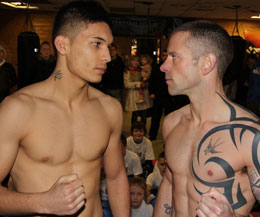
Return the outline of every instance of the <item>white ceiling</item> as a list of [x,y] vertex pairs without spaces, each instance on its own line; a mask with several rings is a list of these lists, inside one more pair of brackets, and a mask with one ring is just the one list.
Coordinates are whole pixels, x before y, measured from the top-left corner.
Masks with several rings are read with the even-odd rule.
[[[249,20],[252,15],[260,15],[260,0],[98,0],[105,8],[109,13],[116,14],[138,15],[163,16],[175,17],[198,18],[203,18],[210,19],[208,18],[221,19],[236,19],[236,7],[238,12],[238,20]],[[55,11],[62,5],[67,2],[69,2],[72,0],[27,0],[23,2],[28,2],[34,5],[39,6],[40,10]],[[1,5],[0,8],[7,8],[7,6]]]

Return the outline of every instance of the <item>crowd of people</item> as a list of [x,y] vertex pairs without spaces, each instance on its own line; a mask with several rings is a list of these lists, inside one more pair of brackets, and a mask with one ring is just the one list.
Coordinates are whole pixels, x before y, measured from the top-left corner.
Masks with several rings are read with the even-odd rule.
[[[17,84],[16,74],[13,66],[5,61],[6,50],[0,45],[0,80],[1,84],[0,125],[0,179],[2,183],[0,187],[0,216],[30,216],[47,215],[93,217],[171,217],[176,216],[221,217],[248,216],[256,201],[260,201],[260,155],[259,151],[260,135],[259,107],[260,103],[260,60],[248,55],[247,78],[241,78],[240,83],[249,93],[246,101],[244,95],[237,100],[241,105],[232,102],[225,94],[223,86],[223,77],[233,57],[233,50],[231,38],[223,28],[213,22],[203,21],[188,22],[176,28],[171,35],[167,50],[162,50],[160,64],[153,63],[149,55],[130,56],[126,61],[118,54],[118,47],[114,44],[109,15],[98,2],[75,1],[64,5],[58,12],[54,20],[52,36],[56,53],[55,58],[51,54],[50,44],[46,41],[42,42],[32,84],[11,94],[11,88]],[[156,159],[152,141],[156,139],[163,111],[165,115],[162,126],[163,144],[163,151]],[[123,135],[123,109],[128,112],[132,112],[130,136]],[[146,125],[148,115],[151,115],[151,126],[148,133]]]

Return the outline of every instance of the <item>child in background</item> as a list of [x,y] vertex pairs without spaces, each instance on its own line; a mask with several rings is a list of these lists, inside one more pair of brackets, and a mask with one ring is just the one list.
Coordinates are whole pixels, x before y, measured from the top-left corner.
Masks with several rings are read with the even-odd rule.
[[123,147],[122,148],[123,156],[128,178],[133,177],[135,177],[143,174],[143,170],[142,168],[140,159],[137,154],[132,151],[128,150],[127,149],[127,143],[126,138],[123,133],[122,135],[121,133],[121,142]]
[[152,205],[148,204],[145,202],[146,190],[146,184],[144,179],[139,177],[132,177],[129,182],[130,189],[130,193],[131,213],[131,217],[152,217],[153,212],[153,208]]
[[[128,60],[126,64],[126,69],[124,73],[124,85],[126,90],[125,111],[128,111],[132,112],[132,116],[131,121],[132,124],[137,121],[137,117],[141,117],[141,121],[145,124],[146,124],[147,112],[147,108],[151,108],[152,104],[149,98],[149,95],[147,82],[143,81],[142,81],[141,77],[140,62],[138,56],[131,56]],[[142,86],[143,90],[144,102],[142,103],[136,103],[139,99],[139,90]]]
[[[152,62],[152,60],[150,56],[146,54],[144,54],[140,56],[141,66],[141,80],[146,82],[147,83],[148,83],[148,79],[149,80],[152,68],[151,66]],[[143,89],[141,86],[139,89],[139,98],[137,102],[138,103],[143,103],[144,101],[144,96]]]
[[139,157],[140,158],[143,170],[143,177],[146,178],[148,174],[152,172],[153,170],[153,165],[152,161],[155,159],[154,154],[152,143],[147,137],[145,137],[146,132],[146,128],[144,124],[141,122],[136,122],[132,124],[131,128],[131,132],[132,136],[127,137],[127,149],[136,153]]
[[163,151],[158,157],[157,165],[158,167],[159,172],[157,171],[152,172],[154,173],[149,174],[147,178],[146,177],[147,191],[147,202],[151,203],[154,207],[155,200],[153,200],[156,196],[161,183],[165,172],[166,167],[166,163],[165,154]]

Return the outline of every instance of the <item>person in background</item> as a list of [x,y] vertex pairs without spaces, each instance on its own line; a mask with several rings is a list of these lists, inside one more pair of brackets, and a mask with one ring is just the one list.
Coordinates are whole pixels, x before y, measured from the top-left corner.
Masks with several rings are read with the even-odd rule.
[[[132,112],[131,124],[135,123],[137,121],[138,117],[141,117],[141,121],[146,125],[147,113],[147,109],[151,108],[152,104],[149,98],[148,88],[148,84],[147,81],[141,80],[140,68],[140,64],[138,56],[131,56],[128,60],[124,74],[124,85],[126,89],[125,111],[129,111]],[[139,88],[143,88],[144,102],[142,103],[136,103],[139,99]]]
[[107,69],[104,75],[103,75],[101,83],[102,89],[105,93],[114,97],[122,104],[124,83],[123,77],[125,65],[122,59],[118,54],[118,50],[117,46],[113,43],[114,44],[111,44],[109,48],[111,59],[111,60],[107,65]]
[[53,26],[52,37],[57,56],[57,64],[51,76],[45,80],[25,87],[5,99],[0,105],[0,181],[2,181],[10,171],[14,191],[0,185],[0,216],[57,216],[102,217],[102,208],[100,196],[100,190],[101,168],[104,167],[109,203],[114,217],[130,217],[130,204],[129,185],[122,154],[120,138],[123,122],[123,113],[121,104],[114,98],[90,86],[88,82],[99,83],[106,69],[106,64],[110,61],[109,46],[113,40],[109,16],[101,5],[95,1],[73,1],[61,7],[55,17]]
[[35,65],[33,68],[33,69],[35,73],[33,77],[33,83],[39,82],[47,79],[52,73],[54,69],[56,64],[56,60],[54,56],[52,55],[51,54],[51,46],[49,42],[47,41],[43,41],[40,46],[40,50],[38,56],[37,54]]
[[149,132],[149,138],[151,141],[156,139],[160,125],[161,118],[164,110],[164,112],[165,116],[176,109],[176,103],[174,97],[169,95],[164,73],[160,70],[160,67],[166,59],[167,57],[167,51],[166,49],[161,52],[160,64],[153,66],[149,82],[148,88],[149,92],[149,96],[153,101],[153,105],[151,115],[151,124]]
[[247,107],[250,110],[259,117],[260,117],[260,59],[258,59],[255,65],[254,64],[252,68],[250,71],[248,86]]
[[237,81],[237,93],[235,102],[245,107],[247,107],[247,103],[248,87],[250,72],[252,69],[252,68],[257,61],[257,56],[253,54],[249,54],[247,57],[247,60],[244,69],[243,68],[242,73],[239,74]]
[[168,90],[171,95],[186,94],[191,103],[171,113],[164,119],[162,132],[165,143],[165,153],[167,164],[166,170],[157,195],[154,213],[154,217],[196,217],[231,217],[248,216],[256,200],[260,201],[260,163],[259,149],[260,141],[260,122],[258,118],[240,106],[228,99],[223,90],[223,76],[233,57],[233,48],[231,38],[225,29],[215,23],[206,21],[194,21],[184,23],[173,31],[168,44],[168,57],[160,68],[165,74]]
[[147,202],[149,202],[153,201],[152,204],[154,205],[155,199],[159,188],[163,177],[165,172],[166,167],[166,163],[165,154],[163,151],[162,153],[160,153],[158,157],[157,166],[159,171],[154,171],[148,175],[147,179],[146,177],[147,193]]
[[143,172],[142,176],[146,178],[148,174],[150,174],[153,170],[153,165],[152,163],[155,158],[154,155],[153,147],[151,141],[146,137],[145,136],[146,132],[146,128],[142,122],[135,122],[131,127],[131,132],[132,136],[127,137],[127,149],[134,152],[135,153],[139,156],[142,166],[143,170]]
[[1,44],[0,46],[0,104],[10,93],[10,89],[16,85],[17,83],[17,78],[15,70],[12,64],[5,61],[5,58],[6,52],[3,46]]
[[127,143],[126,138],[123,133],[122,135],[121,133],[121,140],[123,147],[122,147],[124,159],[126,169],[128,177],[129,178],[134,176],[135,177],[136,177],[143,174],[143,171],[140,159],[138,155],[132,151],[128,150],[127,147]]
[[153,208],[151,204],[148,204],[145,202],[146,198],[146,184],[144,179],[140,177],[134,177],[129,180],[130,189],[131,213],[131,217],[152,217],[153,212]]
[[[140,71],[141,77],[141,81],[144,81],[148,83],[149,85],[149,80],[152,68],[151,66],[152,62],[152,58],[148,55],[146,54],[142,54],[141,56],[140,54],[140,58],[141,66],[140,64],[141,69],[141,73]],[[137,103],[143,103],[145,102],[144,98],[144,94],[143,89],[141,86],[139,89],[139,97],[137,101]]]

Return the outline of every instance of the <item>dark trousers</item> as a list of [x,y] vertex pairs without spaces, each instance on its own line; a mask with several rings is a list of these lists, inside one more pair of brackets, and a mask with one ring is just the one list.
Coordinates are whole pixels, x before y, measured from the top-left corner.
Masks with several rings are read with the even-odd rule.
[[151,125],[150,129],[149,134],[151,140],[155,140],[157,136],[158,131],[160,126],[160,122],[164,109],[165,116],[176,109],[176,105],[174,100],[172,99],[174,98],[166,97],[164,98],[160,98],[156,99],[153,101],[152,114]]
[[137,111],[133,111],[132,113],[131,124],[135,123],[136,122],[138,117],[141,117],[141,122],[143,122],[146,127],[147,112],[147,110],[139,110]]

